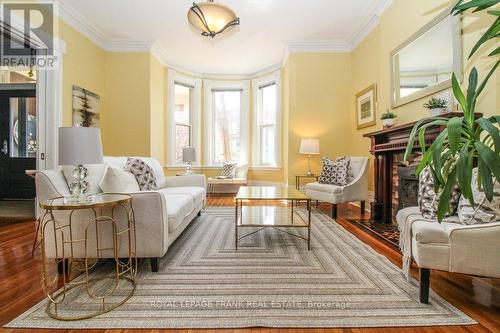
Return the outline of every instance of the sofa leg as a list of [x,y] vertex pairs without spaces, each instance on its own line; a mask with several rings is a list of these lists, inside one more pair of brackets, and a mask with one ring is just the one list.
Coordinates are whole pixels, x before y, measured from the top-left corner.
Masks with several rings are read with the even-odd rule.
[[200,217],[202,213],[201,210],[197,213],[198,218],[199,217]]
[[365,201],[361,201],[360,204],[361,211],[361,215],[365,215]]
[[336,219],[337,217],[337,204],[332,204],[332,210],[331,214],[333,219]]
[[430,276],[430,269],[426,268],[420,268],[420,302],[426,304],[430,303],[429,302],[429,296]]
[[151,270],[153,272],[158,272],[159,270],[159,258],[150,258]]
[[[69,261],[68,259],[64,259],[62,260],[58,259],[57,262],[57,268],[58,274],[68,273],[69,271]],[[64,267],[63,264],[63,260],[64,262]]]

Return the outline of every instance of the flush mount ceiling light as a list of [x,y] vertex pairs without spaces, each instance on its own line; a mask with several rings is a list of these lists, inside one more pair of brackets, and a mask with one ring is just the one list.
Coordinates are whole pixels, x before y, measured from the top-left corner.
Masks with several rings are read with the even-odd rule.
[[194,2],[188,13],[188,21],[197,29],[201,31],[203,36],[209,36],[213,38],[218,34],[223,32],[232,26],[239,25],[240,21],[233,10],[225,5],[217,3],[214,3],[214,0],[208,0],[208,1],[196,4]]

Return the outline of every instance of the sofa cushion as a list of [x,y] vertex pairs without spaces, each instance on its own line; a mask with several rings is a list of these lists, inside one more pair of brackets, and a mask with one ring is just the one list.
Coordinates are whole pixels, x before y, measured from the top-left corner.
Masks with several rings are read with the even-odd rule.
[[167,213],[168,217],[169,233],[177,228],[189,214],[191,214],[194,208],[193,199],[190,195],[184,194],[168,194],[162,193],[165,196],[166,202]]
[[347,185],[348,181],[348,173],[350,158],[348,157],[340,157],[335,160],[331,160],[325,157],[322,160],[323,168],[319,179],[319,183],[326,184],[341,185],[339,186]]
[[342,193],[343,187],[341,186],[329,184],[322,184],[318,182],[313,182],[315,183],[310,183],[306,184],[306,189],[307,189],[335,194],[337,194]]
[[[420,209],[422,216],[426,219],[432,221],[437,220],[437,212],[441,193],[436,194],[434,188],[434,179],[430,168],[428,166],[423,169],[419,176],[418,205]],[[451,215],[455,214],[460,197],[460,191],[457,184],[452,191],[450,199],[450,207]],[[449,217],[449,214],[445,215]]]
[[[83,166],[87,168],[88,172],[87,180],[89,184],[88,189],[86,193],[89,194],[93,194],[102,192],[99,184],[103,176],[106,166],[103,164],[91,164]],[[74,166],[62,166],[62,170],[65,178],[69,188],[74,179],[72,174],[73,172]]]
[[219,176],[221,177],[234,178],[236,174],[237,164],[236,162],[229,162],[225,161],[223,164],[221,171]]
[[99,185],[102,191],[107,192],[111,192],[132,193],[140,191],[139,186],[135,177],[133,174],[126,171],[119,167],[112,166],[108,166],[101,181]]
[[494,184],[493,188],[494,194],[491,202],[487,200],[485,193],[478,188],[478,170],[475,168],[472,175],[472,189],[474,201],[477,207],[472,207],[468,199],[461,197],[459,202],[458,213],[461,224],[479,224],[500,221],[500,182],[493,178]]
[[156,177],[154,172],[152,168],[143,160],[139,158],[128,158],[126,166],[125,171],[132,173],[135,177],[141,191],[146,191],[153,190],[157,189]]
[[159,191],[165,195],[173,195],[178,194],[189,195],[192,199],[194,207],[200,204],[204,201],[206,194],[206,193],[205,189],[201,187],[187,186],[185,187],[172,187],[166,188],[159,190]]

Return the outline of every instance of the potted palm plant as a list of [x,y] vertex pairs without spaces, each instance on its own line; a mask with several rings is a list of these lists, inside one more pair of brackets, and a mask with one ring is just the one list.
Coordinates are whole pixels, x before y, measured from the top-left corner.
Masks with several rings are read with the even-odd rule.
[[381,115],[381,118],[383,125],[384,128],[389,128],[395,125],[395,120],[397,117],[398,116],[394,113],[390,112],[389,108],[388,110],[387,108],[386,112]]
[[446,112],[448,106],[448,102],[446,100],[439,98],[435,98],[433,97],[426,103],[423,106],[431,111],[431,115],[434,116],[438,116]]
[[[484,192],[487,199],[491,202],[494,193],[493,188],[495,181],[500,179],[500,115],[488,117],[479,117],[476,113],[476,103],[490,78],[496,70],[500,61],[496,61],[494,65],[481,83],[478,82],[478,72],[475,67],[470,71],[467,90],[463,92],[455,75],[452,76],[452,90],[463,112],[463,116],[450,118],[440,117],[433,117],[430,121],[425,119],[416,123],[410,135],[407,149],[405,153],[406,161],[413,149],[415,139],[417,139],[423,154],[422,159],[417,169],[417,175],[428,165],[434,178],[436,193],[442,193],[438,206],[438,221],[441,222],[445,215],[450,210],[449,201],[453,187],[458,183],[463,196],[474,206],[474,200],[471,181],[474,165],[478,165],[478,188]],[[483,11],[497,4],[499,0],[459,0],[452,10],[452,14],[457,15],[470,10],[474,12]],[[468,59],[486,42],[499,36],[500,26],[500,11],[494,10],[487,13],[496,18],[491,26],[478,41],[471,50]],[[432,126],[441,126],[445,128],[427,150],[425,144],[425,131]],[[500,46],[488,55],[494,57],[500,53]]]

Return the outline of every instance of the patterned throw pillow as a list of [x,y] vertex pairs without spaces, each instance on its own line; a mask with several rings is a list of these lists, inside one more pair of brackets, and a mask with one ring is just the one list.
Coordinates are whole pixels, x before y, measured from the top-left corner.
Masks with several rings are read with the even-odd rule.
[[340,157],[335,160],[331,160],[325,157],[322,158],[323,168],[319,179],[319,183],[326,184],[331,184],[341,186],[347,185],[348,181],[348,171],[349,167],[350,159],[349,157]]
[[221,177],[234,178],[236,173],[237,163],[231,162],[224,162],[223,165],[221,172],[219,176]]
[[146,191],[153,190],[157,189],[156,177],[152,168],[148,165],[142,160],[137,158],[132,158],[128,157],[125,169],[125,171],[132,173],[135,177],[141,191]]
[[500,182],[494,179],[495,180],[494,187],[494,195],[492,200],[490,203],[483,192],[479,190],[477,180],[477,168],[473,170],[472,181],[472,188],[474,200],[476,207],[471,207],[469,200],[461,196],[458,207],[458,211],[459,219],[462,224],[479,224],[500,221]]
[[[436,195],[434,188],[434,179],[430,168],[426,166],[422,171],[419,176],[418,205],[422,215],[425,219],[433,221],[437,220],[437,213],[439,202],[440,193]],[[458,204],[460,197],[460,191],[458,185],[456,185],[452,192],[450,200],[451,211],[451,215],[455,214]],[[449,217],[449,214],[445,215]]]

